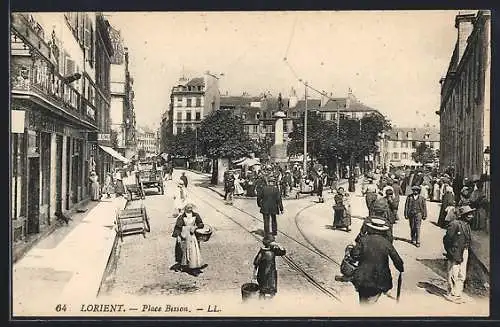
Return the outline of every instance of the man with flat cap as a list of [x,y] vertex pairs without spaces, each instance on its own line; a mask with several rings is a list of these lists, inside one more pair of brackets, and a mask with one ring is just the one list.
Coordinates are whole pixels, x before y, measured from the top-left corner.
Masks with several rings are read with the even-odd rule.
[[420,229],[422,221],[427,218],[427,214],[426,199],[420,195],[421,187],[415,184],[412,188],[412,194],[407,197],[405,205],[404,213],[405,219],[409,220],[410,229],[411,233],[411,241],[416,247],[420,247]]

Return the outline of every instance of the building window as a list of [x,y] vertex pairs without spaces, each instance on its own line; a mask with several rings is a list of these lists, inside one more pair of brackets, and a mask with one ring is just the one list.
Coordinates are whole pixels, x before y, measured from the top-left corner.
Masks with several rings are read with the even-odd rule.
[[243,113],[242,116],[243,121],[246,121],[247,117],[246,113]]
[[191,121],[191,112],[187,112],[186,115],[186,119],[187,121]]
[[433,149],[434,149],[434,142],[430,142],[430,148]]
[[399,153],[396,153],[396,152],[392,154],[392,159],[394,160],[398,160],[399,158]]
[[408,131],[410,132],[407,132],[407,139],[411,140],[412,138],[412,132]]
[[195,119],[196,121],[200,121],[201,119],[201,113],[200,112],[196,112],[195,115]]
[[192,99],[189,99],[188,97],[187,102],[187,107],[191,107],[192,105]]
[[397,132],[397,136],[396,134],[397,139],[402,139],[402,132]]
[[401,159],[408,159],[408,154],[405,152],[404,151],[401,155]]
[[177,119],[178,121],[182,121],[182,112],[178,112],[177,115]]
[[394,148],[398,148],[399,146],[398,142],[399,143],[398,141],[393,141],[393,146]]
[[424,140],[428,140],[430,136],[430,135],[426,133],[424,136]]
[[412,148],[416,148],[417,146],[417,142],[416,141],[412,141]]
[[197,97],[196,100],[196,105],[197,107],[201,107],[201,97]]
[[260,117],[260,113],[256,113],[255,117],[257,121]]

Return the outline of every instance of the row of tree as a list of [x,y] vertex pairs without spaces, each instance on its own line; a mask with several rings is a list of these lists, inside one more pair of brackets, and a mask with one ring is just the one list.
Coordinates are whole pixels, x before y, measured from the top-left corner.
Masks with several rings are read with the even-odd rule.
[[[344,164],[352,165],[357,162],[362,162],[366,156],[373,154],[377,149],[377,143],[380,139],[381,133],[389,131],[391,127],[390,122],[383,116],[379,114],[369,114],[360,119],[341,117],[338,128],[335,121],[324,120],[319,113],[312,111],[308,113],[307,130],[308,152],[311,157],[330,167],[335,166],[339,160]],[[197,131],[189,128],[178,134],[168,136],[164,139],[166,152],[188,158],[202,155],[213,160],[221,158],[237,159],[254,153],[258,158],[268,158],[274,140],[269,136],[253,141],[244,130],[243,120],[228,110],[217,110],[208,115],[202,122]],[[304,136],[304,117],[301,119],[294,121],[293,130],[288,136],[292,139],[288,144],[288,156],[303,154]],[[416,159],[429,159],[429,151],[420,146]]]

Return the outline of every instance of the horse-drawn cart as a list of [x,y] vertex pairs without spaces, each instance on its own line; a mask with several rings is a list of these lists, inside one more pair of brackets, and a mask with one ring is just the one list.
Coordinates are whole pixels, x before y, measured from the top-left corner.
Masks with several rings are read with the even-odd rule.
[[117,214],[115,224],[116,222],[116,232],[119,237],[123,242],[123,236],[137,234],[141,234],[146,238],[146,232],[150,232],[150,226],[148,217],[146,209],[144,205],[142,205],[138,208],[127,208],[119,211]]

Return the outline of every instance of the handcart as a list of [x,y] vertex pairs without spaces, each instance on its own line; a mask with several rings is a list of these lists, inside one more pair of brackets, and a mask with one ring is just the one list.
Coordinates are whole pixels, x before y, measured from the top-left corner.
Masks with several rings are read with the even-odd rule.
[[142,234],[145,239],[146,235],[146,232],[150,232],[150,226],[148,217],[147,212],[145,207],[142,203],[139,208],[127,208],[119,211],[116,216],[116,232],[119,237],[123,242],[123,236],[130,235],[138,234]]
[[145,196],[144,187],[141,181],[135,176],[129,176],[129,177],[126,181],[126,182],[125,186],[128,194],[129,200],[134,200],[134,194],[137,198],[141,199],[145,199]]
[[296,192],[295,197],[297,199],[299,199],[301,194],[305,194],[314,195],[315,192],[314,187],[314,182],[311,180],[306,180],[308,181],[302,180],[301,180],[299,188]]

